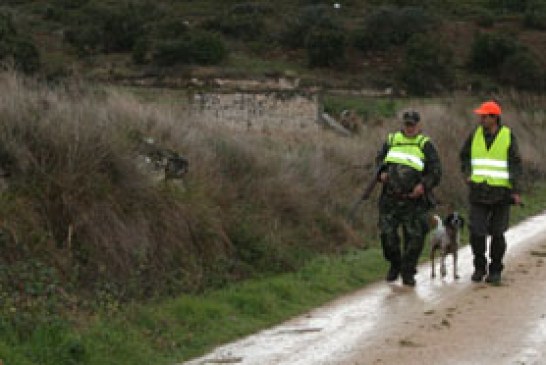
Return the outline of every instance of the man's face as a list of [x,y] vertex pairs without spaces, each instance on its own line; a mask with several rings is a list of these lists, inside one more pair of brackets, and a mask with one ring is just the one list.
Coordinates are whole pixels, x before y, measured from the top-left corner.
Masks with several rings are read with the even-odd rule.
[[420,124],[419,122],[415,123],[409,122],[404,122],[403,125],[403,132],[406,137],[413,137],[417,136],[420,132]]
[[488,129],[490,129],[496,125],[497,121],[495,116],[489,115],[479,115],[479,122],[483,128]]

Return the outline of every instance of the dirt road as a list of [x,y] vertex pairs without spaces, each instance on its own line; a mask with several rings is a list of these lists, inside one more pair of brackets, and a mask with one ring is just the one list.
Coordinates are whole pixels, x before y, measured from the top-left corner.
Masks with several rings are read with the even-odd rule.
[[449,276],[453,272],[448,259],[448,278],[430,278],[430,264],[420,265],[415,288],[380,282],[278,326],[221,347],[201,358],[186,362],[187,365],[227,363],[261,365],[285,364],[297,365],[438,364],[510,364],[531,365],[546,364],[546,212],[514,227],[507,233],[508,249],[502,286],[472,283],[469,279],[472,272],[471,253],[468,245],[460,250],[459,281]]

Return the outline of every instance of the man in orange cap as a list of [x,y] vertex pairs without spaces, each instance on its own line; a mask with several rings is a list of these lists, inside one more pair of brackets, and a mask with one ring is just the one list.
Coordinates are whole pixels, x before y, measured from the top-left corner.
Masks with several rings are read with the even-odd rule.
[[[495,101],[488,101],[481,104],[479,108],[473,111],[479,116],[479,124],[466,140],[460,152],[461,169],[469,186],[470,216],[470,241],[473,254],[474,272],[470,279],[475,282],[481,282],[485,276],[486,283],[499,284],[501,280],[501,273],[504,267],[503,258],[507,247],[504,232],[508,229],[510,208],[510,204],[521,204],[521,199],[518,188],[518,180],[522,172],[521,159],[517,141],[511,129],[501,123],[501,106]],[[486,257],[487,235],[491,236],[489,255],[489,265]]]

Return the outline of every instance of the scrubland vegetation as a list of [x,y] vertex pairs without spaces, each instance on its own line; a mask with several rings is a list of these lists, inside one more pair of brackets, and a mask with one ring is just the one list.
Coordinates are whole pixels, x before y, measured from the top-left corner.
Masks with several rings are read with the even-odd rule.
[[[376,214],[373,200],[361,208],[356,225],[348,223],[346,214],[372,172],[375,153],[386,133],[399,127],[395,115],[364,127],[359,134],[349,138],[324,130],[312,134],[288,133],[233,132],[213,123],[199,123],[183,118],[182,105],[165,105],[141,102],[129,94],[82,82],[64,83],[53,87],[7,71],[0,76],[1,162],[6,175],[0,201],[1,226],[0,289],[0,352],[8,363],[134,363],[145,355],[172,360],[194,354],[212,344],[242,334],[295,313],[380,276],[383,266],[377,247]],[[399,99],[394,105],[417,108],[423,114],[425,132],[436,142],[446,171],[436,196],[443,204],[437,208],[443,214],[450,206],[465,209],[465,188],[458,170],[457,151],[475,121],[471,111],[478,100],[456,97],[448,99]],[[525,164],[525,195],[533,198],[532,210],[543,209],[544,196],[533,195],[545,176],[544,96],[503,94],[504,119],[519,137]],[[158,181],[141,166],[138,144],[146,136],[183,154],[190,162],[190,171],[182,184]],[[213,327],[221,324],[230,328],[208,337],[204,323]],[[262,289],[239,292],[243,280]],[[220,304],[187,304],[207,298]],[[127,331],[121,329],[127,322],[136,324]],[[224,321],[238,317],[232,328]],[[192,317],[197,309],[205,322]]]
[[530,91],[544,91],[545,85],[546,40],[545,25],[546,6],[542,0],[475,0],[471,1],[361,0],[342,1],[335,8],[330,1],[310,0],[269,2],[264,0],[250,2],[205,0],[201,1],[132,0],[126,1],[89,0],[65,1],[9,0],[0,5],[0,59],[9,60],[21,71],[37,74],[48,80],[58,80],[75,75],[115,83],[150,83],[156,85],[187,85],[192,78],[200,79],[204,88],[210,87],[215,77],[264,78],[291,75],[301,79],[302,84],[349,88],[387,88],[413,95],[433,95],[454,90],[495,91],[508,87]]

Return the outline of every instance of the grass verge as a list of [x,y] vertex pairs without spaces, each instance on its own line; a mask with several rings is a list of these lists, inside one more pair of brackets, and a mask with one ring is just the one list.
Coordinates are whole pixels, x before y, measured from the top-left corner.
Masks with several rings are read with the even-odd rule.
[[[0,358],[6,364],[90,364],[94,365],[135,364],[175,364],[203,354],[220,344],[239,338],[283,321],[382,278],[387,267],[379,248],[373,247],[368,249],[350,251],[338,256],[322,256],[310,261],[297,272],[251,280],[199,295],[183,295],[174,299],[153,303],[128,305],[121,307],[113,306],[95,317],[87,318],[76,326],[72,323],[51,323],[37,326],[26,341],[18,341],[9,330],[0,334]],[[513,209],[512,220],[513,224],[529,216],[543,211],[546,204],[546,183],[535,185],[531,195],[524,195],[525,206]]]

